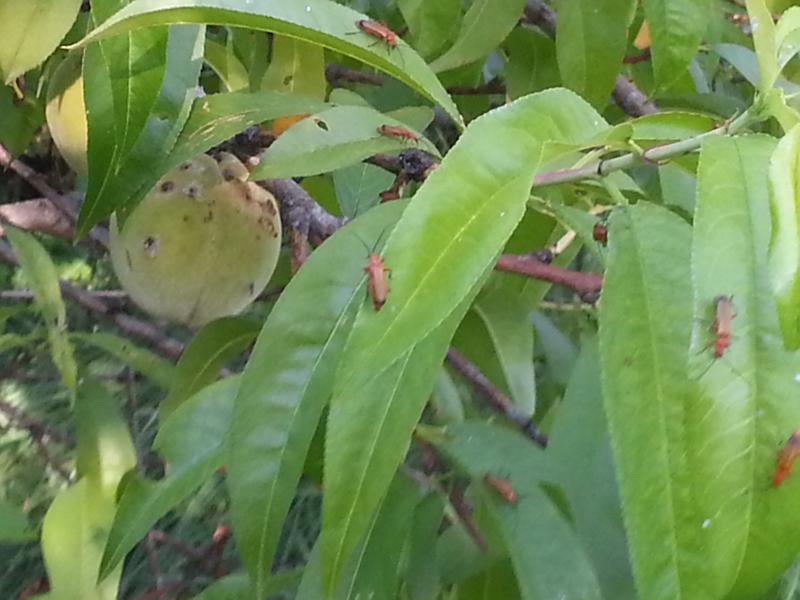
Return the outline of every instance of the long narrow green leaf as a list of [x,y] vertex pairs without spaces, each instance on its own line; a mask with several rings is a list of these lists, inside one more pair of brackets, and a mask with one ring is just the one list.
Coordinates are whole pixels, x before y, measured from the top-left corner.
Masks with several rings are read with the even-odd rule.
[[335,591],[346,562],[365,532],[407,451],[413,431],[429,398],[438,372],[455,331],[480,287],[480,279],[471,292],[444,322],[393,364],[360,386],[340,386],[338,380],[331,403],[326,439],[324,480],[323,521],[321,540],[323,589],[330,595]]
[[[543,598],[600,599],[599,586],[591,566],[568,522],[539,486],[541,480],[549,477],[543,451],[518,433],[508,429],[479,422],[466,422],[446,428],[445,440],[440,440],[437,446],[480,484],[481,496],[488,506],[490,521],[497,526],[510,555],[522,597],[527,600]],[[483,477],[487,474],[507,480],[516,492],[518,502],[510,504],[494,490],[483,483]]]
[[213,321],[202,328],[191,341],[179,359],[167,396],[161,403],[159,411],[162,418],[169,416],[185,401],[219,376],[219,370],[230,360],[241,352],[255,339],[259,329],[258,323],[238,317],[225,317]]
[[327,83],[325,77],[325,55],[323,47],[286,36],[275,36],[273,40],[269,64],[261,83],[262,89],[297,94],[322,100],[326,97]]
[[462,16],[461,2],[457,0],[439,0],[433,3],[426,0],[398,0],[397,5],[409,29],[410,43],[424,58],[429,59],[438,53],[456,37],[460,27]]
[[546,454],[554,476],[568,502],[576,533],[593,562],[605,598],[619,600],[634,600],[638,599],[633,581],[616,476],[601,391],[599,355],[596,338],[584,337],[581,351],[571,375],[563,401],[558,410],[556,421],[551,431]]
[[74,333],[70,335],[70,339],[102,349],[111,355],[123,361],[164,389],[168,389],[172,383],[175,369],[171,363],[150,351],[133,344],[130,340],[105,332],[95,332],[91,333]]
[[441,495],[434,493],[429,493],[419,504],[416,508],[410,528],[408,546],[408,559],[405,569],[404,579],[410,600],[425,600],[435,598],[440,590],[438,571],[437,540],[439,529],[443,517],[444,501]]
[[[82,235],[98,222],[120,208],[129,210],[149,189],[153,171],[161,167],[164,158],[173,148],[187,120],[196,95],[197,81],[201,67],[205,32],[204,27],[172,27],[166,43],[166,64],[157,98],[149,106],[146,100],[136,110],[139,121],[146,106],[148,114],[139,134],[133,141],[127,133],[116,133],[114,138],[108,135],[109,131],[127,131],[134,126],[126,121],[133,108],[125,109],[122,123],[118,122],[120,110],[115,103],[122,101],[113,96],[115,85],[113,65],[127,56],[128,46],[102,43],[86,49],[84,59],[84,92],[87,108],[88,134],[89,178],[86,199],[82,205],[77,226],[77,235]],[[126,152],[121,143],[131,148]],[[124,99],[130,96],[118,92]]]
[[692,544],[700,529],[687,497],[690,486],[686,461],[686,360],[692,318],[689,264],[690,227],[665,209],[649,205],[638,205],[626,210],[614,212],[609,222],[609,256],[600,305],[600,337],[603,395],[617,470],[633,567],[640,596],[652,600],[690,597],[705,585],[707,573],[689,572],[684,579],[683,572],[700,548]]
[[376,208],[335,234],[309,258],[281,295],[262,329],[243,375],[230,432],[229,484],[233,510],[233,525],[239,551],[252,577],[257,597],[262,597],[283,522],[302,471],[305,459],[324,406],[329,397],[337,362],[355,309],[366,301],[362,269],[367,261],[362,240],[374,240],[396,219],[407,203],[397,202]]
[[607,104],[627,47],[627,30],[635,5],[634,0],[572,0],[559,6],[556,40],[556,51],[559,70],[563,84],[576,92],[601,111]]
[[746,6],[750,20],[755,26],[753,30],[753,41],[759,66],[760,78],[759,90],[763,93],[771,88],[778,76],[777,55],[776,30],[772,15],[766,4],[765,0],[746,0]]
[[195,100],[185,125],[172,149],[161,157],[156,163],[138,172],[132,187],[125,192],[130,195],[124,200],[128,204],[133,204],[151,189],[163,174],[195,156],[232,137],[253,124],[287,115],[318,111],[329,105],[320,101],[295,95],[278,92],[234,92],[210,95]]
[[675,82],[685,71],[695,54],[708,25],[711,5],[711,0],[643,0],[645,13],[651,32],[653,63],[657,84],[663,89]]
[[375,40],[366,34],[359,34],[356,23],[368,17],[357,12],[328,0],[307,0],[303,2],[286,2],[282,0],[263,0],[257,3],[249,0],[135,0],[86,36],[79,44],[83,46],[91,42],[134,29],[158,24],[177,23],[203,23],[233,26],[274,32],[324,46],[373,66],[391,75],[440,105],[459,125],[462,121],[455,105],[425,61],[400,39],[396,49],[390,49],[384,44],[374,45]]
[[474,62],[485,57],[502,42],[518,22],[525,5],[525,0],[474,0],[463,19],[462,26],[454,43],[446,52],[430,65],[433,70],[439,72],[448,70]]
[[206,38],[204,54],[204,60],[214,71],[219,78],[224,87],[226,92],[246,91],[249,87],[249,77],[246,69],[229,47],[219,42]]
[[66,309],[62,299],[57,271],[46,249],[31,235],[6,224],[5,231],[25,276],[34,294],[36,303],[46,323],[53,360],[60,372],[64,385],[74,394],[77,384],[77,368],[67,330]]
[[0,541],[4,543],[23,543],[35,540],[36,536],[30,525],[27,516],[21,509],[6,501],[0,499]]
[[130,32],[125,35],[103,41],[101,47],[109,73],[113,99],[117,158],[125,157],[132,149],[144,128],[158,96],[165,75],[167,44],[169,32],[165,27]]
[[476,301],[473,309],[479,316],[486,327],[515,404],[527,415],[533,415],[536,401],[535,376],[533,363],[534,331],[529,308],[518,295],[513,292],[514,288],[507,278],[498,277],[493,279]]
[[[698,177],[698,202],[695,218],[692,264],[695,293],[695,324],[690,365],[694,374],[687,417],[692,424],[689,457],[696,490],[694,498],[703,527],[700,542],[710,553],[703,570],[706,577],[717,575],[717,590],[727,592],[736,581],[729,598],[759,598],[800,553],[800,520],[795,509],[800,480],[792,476],[776,490],[770,487],[777,452],[800,423],[800,404],[786,400],[796,395],[800,356],[783,350],[776,309],[769,282],[768,253],[772,226],[770,208],[768,194],[769,162],[775,148],[775,140],[762,135],[744,138],[715,140],[703,146]],[[708,322],[713,316],[715,296],[730,295],[735,315],[730,323],[732,336],[722,357],[714,360]]]
[[424,495],[417,484],[413,482],[403,473],[398,473],[393,480],[370,529],[361,549],[352,556],[349,570],[353,573],[343,580],[343,585],[335,597],[345,600],[359,600],[363,598],[372,598],[376,600],[390,600],[397,599],[401,557],[409,535],[409,531],[414,510]]
[[0,78],[5,84],[9,84],[16,78],[42,62],[52,53],[69,30],[78,14],[82,0],[4,0],[0,5],[0,39],[4,40],[0,47]]
[[417,136],[418,142],[380,134],[377,129],[384,125],[408,129],[403,123],[370,107],[362,106],[337,106],[318,113],[296,124],[278,138],[264,154],[260,163],[253,171],[251,177],[257,179],[315,175],[351,165],[375,154],[402,150],[412,145],[420,148],[435,156],[439,155],[437,148],[419,132],[409,131],[413,135]]
[[[239,600],[252,595],[252,585],[247,575],[238,573],[222,578],[207,588],[200,594],[193,600]],[[265,587],[265,591],[268,597],[278,596],[282,593],[291,593],[298,585],[304,573],[303,567],[279,573],[274,575],[269,578]]]
[[556,89],[525,97],[475,120],[410,202],[409,208],[389,237],[383,257],[386,267],[392,269],[391,292],[382,311],[363,310],[358,317],[348,344],[341,379],[342,385],[355,385],[384,370],[440,324],[466,296],[485,270],[491,265],[523,215],[533,176],[542,161],[558,155],[571,144],[578,144],[605,129],[605,122],[589,105],[567,90]]
[[115,569],[134,546],[161,517],[187,497],[224,462],[226,433],[229,426],[235,397],[239,383],[239,377],[232,377],[208,386],[185,402],[161,425],[154,447],[167,464],[167,476],[156,482],[143,479],[135,474],[129,475],[125,482],[116,515],[110,529],[100,568],[102,577]]
[[773,217],[773,225],[769,251],[769,263],[772,288],[775,294],[784,341],[786,346],[792,349],[800,348],[800,181],[798,181],[798,168],[800,168],[800,126],[796,126],[784,136],[778,144],[770,162],[770,204]]
[[98,571],[108,530],[114,517],[116,491],[123,474],[135,466],[136,456],[132,441],[115,399],[98,384],[91,381],[83,381],[78,391],[76,402],[77,459],[79,480],[76,484],[61,491],[50,506],[43,522],[41,544],[53,598],[78,598],[90,600],[114,600],[117,596],[121,566],[98,581]]

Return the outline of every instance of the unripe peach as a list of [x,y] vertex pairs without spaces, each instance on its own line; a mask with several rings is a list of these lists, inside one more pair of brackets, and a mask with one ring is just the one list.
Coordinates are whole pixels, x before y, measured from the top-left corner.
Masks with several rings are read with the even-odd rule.
[[119,279],[134,301],[150,313],[192,326],[199,326],[215,318],[238,313],[251,303],[268,283],[277,264],[281,240],[281,223],[275,198],[266,190],[247,180],[247,169],[232,155],[223,153],[216,160],[204,154],[184,163],[164,176],[129,215],[120,232],[115,216],[110,223],[110,248],[113,265]]

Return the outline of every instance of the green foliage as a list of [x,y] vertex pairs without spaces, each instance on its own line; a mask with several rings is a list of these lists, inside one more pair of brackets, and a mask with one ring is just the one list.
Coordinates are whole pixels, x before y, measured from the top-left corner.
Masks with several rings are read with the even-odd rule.
[[[791,469],[800,452],[800,408],[796,401],[800,362],[800,236],[798,164],[800,9],[765,0],[439,1],[94,0],[80,16],[77,0],[58,1],[37,19],[42,2],[0,4],[0,74],[12,87],[0,89],[0,161],[9,168],[0,185],[0,277],[0,563],[0,596],[103,599],[148,597],[423,600],[446,598],[760,600],[797,598],[800,476]],[[125,297],[100,292],[117,286],[102,248],[107,217],[124,221],[162,175],[190,161],[205,168],[225,150],[243,161],[225,183],[242,191],[242,202],[258,202],[243,175],[276,194],[289,235],[272,284],[243,316],[224,316],[195,331],[146,316]],[[64,60],[81,70],[85,108],[88,175],[65,172],[41,120],[46,93]],[[33,190],[52,199],[50,188],[83,197],[79,213],[56,225],[18,212]],[[254,256],[233,253],[214,273],[223,276],[254,265]],[[75,246],[30,233],[52,232],[55,225],[77,229]],[[198,243],[190,244],[185,268],[208,268]],[[160,281],[154,302],[163,304],[177,283]],[[383,304],[369,297],[384,285]]]

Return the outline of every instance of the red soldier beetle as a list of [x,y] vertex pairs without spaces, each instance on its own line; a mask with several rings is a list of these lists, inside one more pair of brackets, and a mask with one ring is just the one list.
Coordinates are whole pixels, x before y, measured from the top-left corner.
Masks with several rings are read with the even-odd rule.
[[415,143],[419,143],[419,137],[414,133],[403,127],[385,124],[377,127],[377,132],[382,136],[398,138]]
[[367,265],[362,269],[367,277],[367,288],[373,308],[376,313],[382,308],[386,301],[390,290],[387,279],[386,274],[392,271],[386,268],[381,257],[375,251],[386,230],[385,228],[376,241],[375,245],[371,250],[367,245],[359,236],[359,239],[367,249],[368,255]]
[[792,433],[785,444],[779,451],[777,455],[776,468],[772,480],[772,488],[778,488],[791,473],[795,461],[800,455],[800,429]]
[[594,224],[592,234],[593,239],[597,242],[601,244],[602,246],[606,246],[608,241],[608,230],[605,224],[599,222]]
[[722,357],[730,344],[732,335],[732,321],[735,315],[731,296],[717,295],[714,300],[715,308],[715,317],[711,329],[715,336],[714,344],[714,358],[718,359]]
[[385,303],[389,293],[389,288],[386,275],[390,270],[386,268],[380,256],[371,252],[368,256],[368,261],[367,266],[363,269],[367,276],[367,282],[368,290],[373,307],[376,312],[380,310]]
[[[714,299],[714,318],[709,329],[715,338],[700,351],[703,352],[710,347],[713,347],[713,359],[700,375],[701,378],[713,365],[715,361],[722,358],[730,345],[733,337],[732,328],[732,322],[736,315],[733,304],[733,296],[717,295]],[[734,371],[739,372],[731,364]]]
[[484,482],[493,489],[509,504],[516,505],[518,500],[518,496],[508,480],[486,473],[483,477]]
[[360,31],[377,39],[375,43],[383,41],[389,49],[394,49],[398,46],[397,35],[385,25],[377,21],[365,19],[362,19],[355,22]]

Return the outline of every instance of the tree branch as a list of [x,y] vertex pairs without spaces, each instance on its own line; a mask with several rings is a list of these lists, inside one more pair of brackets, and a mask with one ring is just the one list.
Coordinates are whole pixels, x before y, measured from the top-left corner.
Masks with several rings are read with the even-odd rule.
[[533,441],[542,447],[547,447],[548,437],[536,427],[531,418],[522,413],[511,401],[508,397],[495,387],[492,383],[477,367],[452,347],[447,351],[447,361],[472,384],[475,389],[488,400],[490,406],[495,410],[503,415]]
[[336,64],[328,64],[325,68],[325,77],[332,87],[341,87],[343,83],[359,83],[368,85],[381,86],[384,82],[384,78],[380,75],[349,68]]
[[[612,96],[621,109],[631,116],[636,117],[657,112],[657,106],[631,82],[622,75],[618,75],[612,92]],[[528,0],[525,7],[523,19],[527,22],[536,25],[549,37],[555,38],[557,27],[557,15],[543,0]]]
[[56,207],[74,224],[77,218],[77,213],[76,206],[52,188],[40,174],[24,163],[14,158],[5,146],[0,143],[0,165],[5,169],[13,171],[51,202]]
[[[39,232],[56,237],[68,240],[72,239],[74,232],[74,222],[70,219],[48,199],[42,198],[0,205],[0,222],[4,221],[20,229]],[[4,228],[0,224],[0,236],[4,235]]]
[[570,288],[582,296],[600,291],[602,284],[602,276],[595,274],[569,270],[541,261],[535,255],[500,255],[494,268],[499,271],[514,273],[560,285]]
[[259,180],[258,184],[274,194],[279,201],[283,222],[287,224],[294,230],[307,233],[309,237],[316,243],[320,243],[346,223],[346,219],[334,217],[323,208],[297,183],[290,179]]
[[717,128],[690,138],[672,143],[655,146],[641,152],[633,152],[612,158],[599,160],[578,168],[570,169],[561,169],[536,175],[534,179],[534,187],[541,187],[602,177],[614,172],[630,168],[639,164],[653,164],[698,150],[702,145],[704,141],[712,137],[723,135],[732,135],[739,132],[752,122],[754,118],[748,111]]
[[[139,338],[146,341],[156,349],[161,355],[173,360],[178,360],[185,346],[180,342],[164,335],[161,328],[149,322],[135,318],[123,313],[116,313],[100,298],[89,292],[60,279],[59,284],[63,295],[91,312],[111,320],[120,330],[125,335]],[[0,239],[0,261],[13,265],[17,265],[16,257],[10,245]]]

